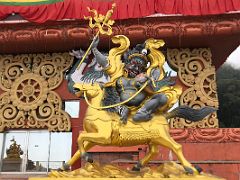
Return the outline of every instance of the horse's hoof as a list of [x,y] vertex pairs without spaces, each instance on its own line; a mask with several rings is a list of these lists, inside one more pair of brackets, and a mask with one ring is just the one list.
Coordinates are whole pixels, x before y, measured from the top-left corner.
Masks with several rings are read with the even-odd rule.
[[196,165],[193,167],[199,172],[197,173],[201,173],[203,170],[200,166]]
[[185,166],[184,165],[185,172],[188,174],[194,174],[194,172],[192,168]]
[[60,172],[65,171],[69,171],[70,169],[70,165],[69,165],[66,163],[65,162],[61,168],[58,168],[57,172],[58,171]]
[[139,172],[141,168],[139,167],[133,166],[132,171],[134,171]]
[[132,169],[132,171],[134,171],[139,172],[141,169],[142,165],[139,163],[135,165],[134,165]]
[[88,153],[84,153],[82,156],[85,160],[86,162],[93,163],[93,159]]
[[92,163],[93,163],[93,161],[92,157],[88,156],[86,156],[85,159],[87,162]]
[[121,123],[125,125],[127,124],[127,119],[121,119]]

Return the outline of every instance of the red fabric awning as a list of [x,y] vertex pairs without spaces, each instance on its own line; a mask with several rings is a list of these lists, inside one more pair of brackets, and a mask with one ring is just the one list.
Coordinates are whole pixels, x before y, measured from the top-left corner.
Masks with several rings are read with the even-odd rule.
[[115,19],[140,18],[158,13],[169,14],[196,15],[200,15],[221,14],[231,11],[240,11],[240,0],[111,0],[113,1],[107,0],[64,0],[63,2],[59,2],[52,4],[37,5],[27,6],[0,6],[0,19],[4,19],[9,15],[13,13],[17,13],[21,16],[27,20],[34,22],[41,23],[51,20],[74,19],[83,19],[83,16],[89,15],[86,7],[89,7],[98,10],[99,13],[105,14],[107,10],[111,8],[111,4],[114,2],[118,5],[112,17]]

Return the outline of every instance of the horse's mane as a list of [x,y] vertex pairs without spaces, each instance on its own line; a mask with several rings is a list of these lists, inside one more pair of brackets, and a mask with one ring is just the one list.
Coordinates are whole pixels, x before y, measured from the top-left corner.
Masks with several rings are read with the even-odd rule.
[[[105,87],[104,96],[103,100],[102,101],[102,106],[106,106],[114,104],[120,103],[120,98],[118,93],[115,87],[111,86],[109,87]],[[109,108],[105,110],[108,110],[106,111],[113,112],[117,112],[117,109],[115,108]]]

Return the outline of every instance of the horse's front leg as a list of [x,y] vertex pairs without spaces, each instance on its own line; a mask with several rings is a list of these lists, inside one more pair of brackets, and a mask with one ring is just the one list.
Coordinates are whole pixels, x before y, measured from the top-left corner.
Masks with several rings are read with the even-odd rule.
[[111,143],[111,133],[83,133],[79,135],[78,141],[79,149],[82,155],[87,151],[84,147],[84,142],[90,142],[95,145],[107,145]]
[[[75,153],[68,162],[63,165],[59,170],[62,171],[66,170],[70,170],[70,167],[81,157],[81,153],[80,150],[77,150]],[[84,145],[84,149],[87,151],[92,148],[95,144],[89,142],[85,142]]]
[[97,128],[98,132],[93,132],[89,133],[85,131],[86,132],[81,133],[78,138],[78,143],[80,154],[83,157],[87,159],[87,161],[91,161],[91,159],[88,159],[88,157],[86,153],[87,149],[84,147],[84,143],[87,142],[91,143],[95,145],[106,145],[111,144],[111,135],[112,131],[111,122],[105,122],[101,121],[100,123],[99,121]]

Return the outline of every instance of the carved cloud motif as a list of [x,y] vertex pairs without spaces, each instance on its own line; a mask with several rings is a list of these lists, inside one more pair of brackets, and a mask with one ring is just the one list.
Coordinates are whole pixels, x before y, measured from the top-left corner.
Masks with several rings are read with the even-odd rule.
[[71,127],[70,122],[70,118],[68,114],[62,110],[62,101],[59,95],[55,92],[53,90],[59,86],[63,79],[63,72],[71,65],[73,60],[71,56],[67,53],[60,54],[59,52],[55,54],[34,54],[11,56],[13,55],[0,56],[0,88],[4,91],[0,96],[0,132],[4,131],[4,129],[29,128],[48,128],[49,131],[69,131]]

